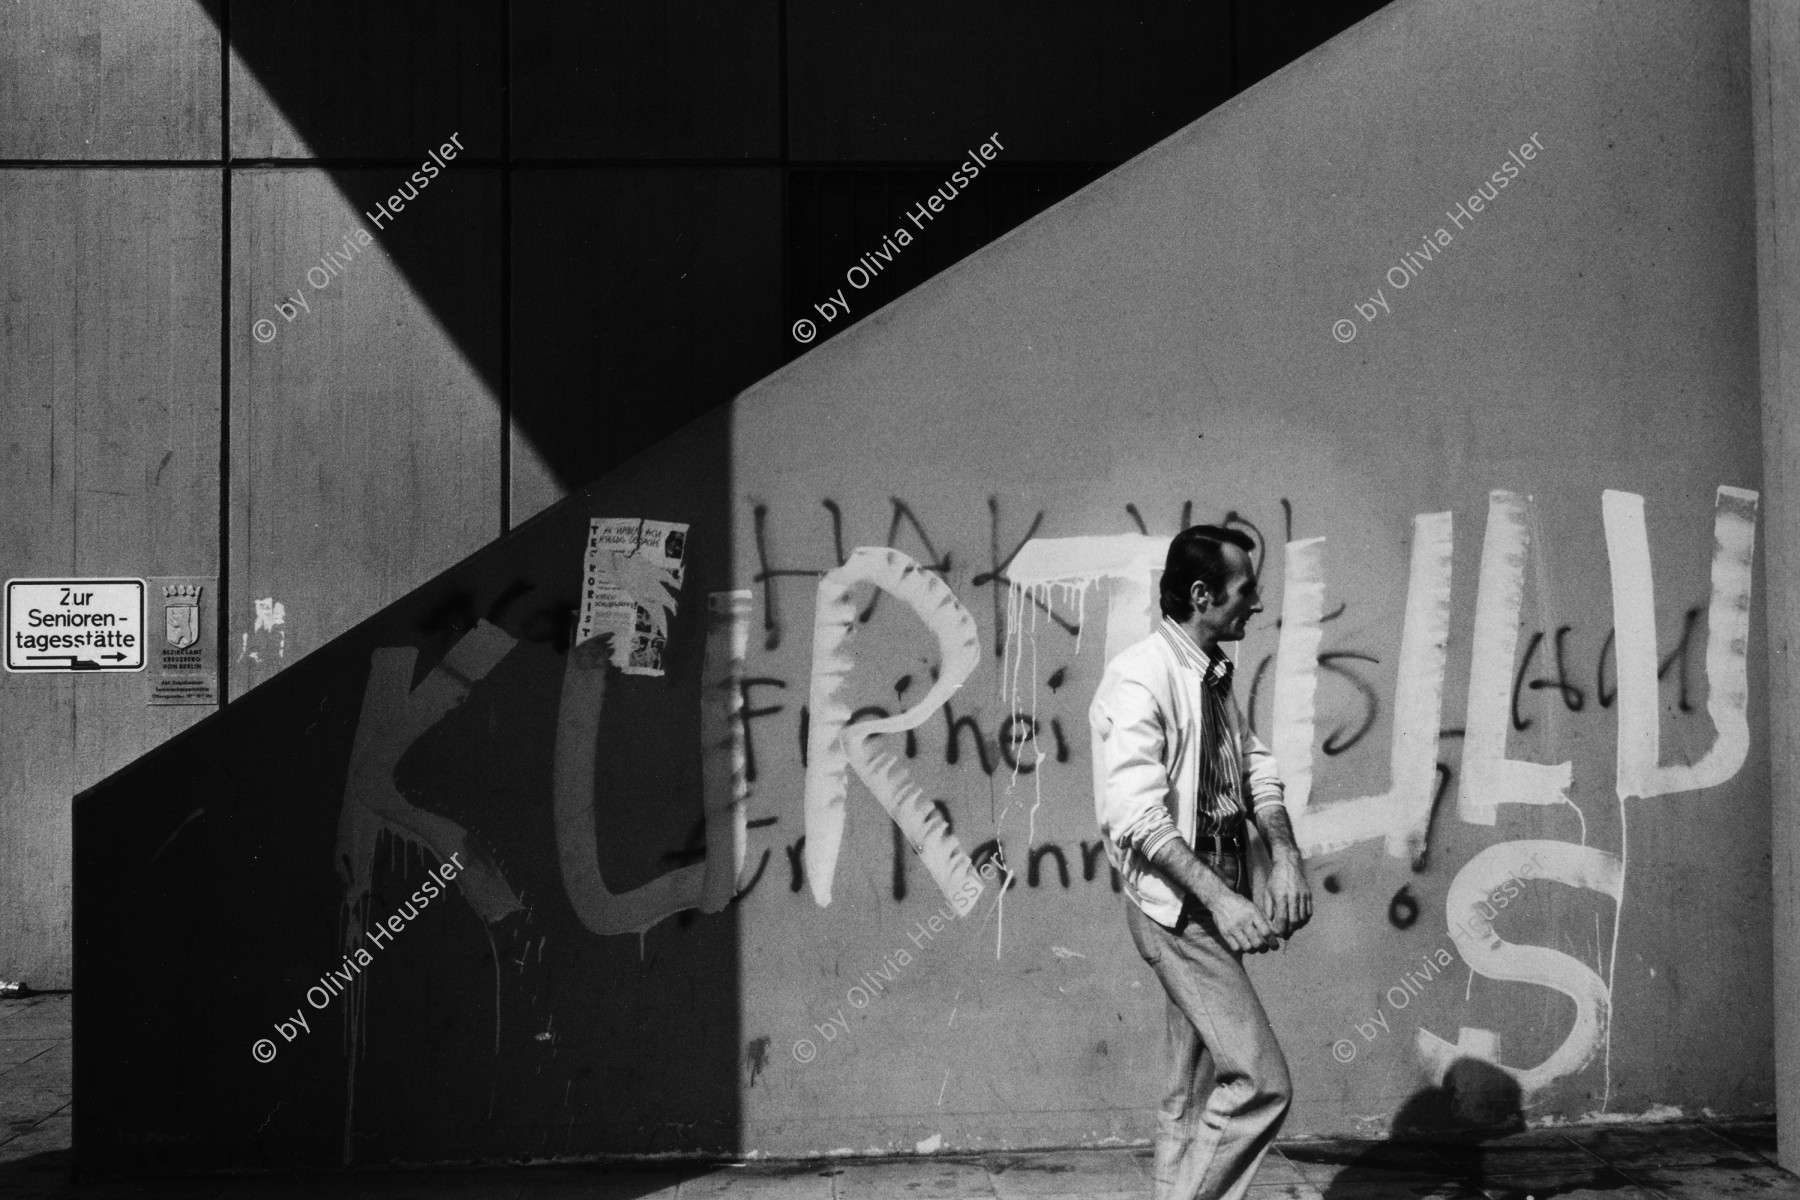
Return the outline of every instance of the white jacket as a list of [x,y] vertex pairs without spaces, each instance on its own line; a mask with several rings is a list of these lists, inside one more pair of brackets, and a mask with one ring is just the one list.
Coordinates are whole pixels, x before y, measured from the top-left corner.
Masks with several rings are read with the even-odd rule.
[[[1186,890],[1153,864],[1150,856],[1170,838],[1179,836],[1192,847],[1199,822],[1197,797],[1203,709],[1200,692],[1207,663],[1200,650],[1177,624],[1164,616],[1153,635],[1118,654],[1108,665],[1090,708],[1096,813],[1111,864],[1119,871],[1125,891],[1149,917],[1170,928],[1177,924]],[[1242,753],[1244,789],[1253,809],[1285,802],[1275,757],[1246,726],[1234,696],[1227,706]]]

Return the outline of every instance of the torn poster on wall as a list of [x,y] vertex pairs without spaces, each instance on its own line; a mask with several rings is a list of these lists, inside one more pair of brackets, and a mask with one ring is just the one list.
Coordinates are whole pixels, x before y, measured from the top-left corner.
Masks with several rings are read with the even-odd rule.
[[687,524],[632,518],[593,518],[585,554],[583,595],[576,646],[604,633],[612,636],[611,662],[625,674],[664,675],[662,663],[669,618],[674,612],[683,576]]

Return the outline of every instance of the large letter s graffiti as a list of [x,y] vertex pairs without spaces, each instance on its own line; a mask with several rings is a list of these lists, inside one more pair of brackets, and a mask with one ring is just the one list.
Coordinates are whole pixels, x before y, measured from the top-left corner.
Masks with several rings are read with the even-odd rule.
[[[1716,497],[1706,662],[1709,711],[1717,736],[1706,754],[1691,766],[1660,764],[1660,716],[1653,583],[1642,495],[1612,490],[1602,493],[1603,520],[1609,556],[1618,661],[1617,795],[1621,801],[1717,787],[1739,772],[1748,754],[1747,636],[1758,494],[1722,485]],[[1604,893],[1615,902],[1615,923],[1624,892],[1624,858],[1595,849],[1558,841],[1514,841],[1488,847],[1458,872],[1445,902],[1451,934],[1469,968],[1489,978],[1539,984],[1562,992],[1576,1002],[1576,1022],[1560,1046],[1536,1067],[1521,1069],[1500,1065],[1497,1033],[1465,1026],[1454,1045],[1421,1028],[1416,1048],[1437,1081],[1458,1057],[1477,1057],[1501,1067],[1529,1094],[1586,1067],[1607,1041],[1611,1010],[1610,983],[1583,963],[1548,946],[1507,944],[1479,920],[1474,908],[1498,886],[1525,873],[1524,864],[1536,858],[1539,877]],[[1550,766],[1504,759],[1506,679],[1512,668],[1530,500],[1499,491],[1492,494],[1477,613],[1461,813],[1465,820],[1493,825],[1498,803],[1557,803],[1567,796],[1569,763]]]
[[1421,1027],[1417,1035],[1417,1051],[1437,1084],[1458,1057],[1481,1058],[1509,1074],[1527,1094],[1586,1067],[1604,1043],[1610,1019],[1610,992],[1605,980],[1578,959],[1546,946],[1505,943],[1476,909],[1491,893],[1513,879],[1542,878],[1607,894],[1618,904],[1623,892],[1623,865],[1618,857],[1596,849],[1557,840],[1521,840],[1486,847],[1459,871],[1446,896],[1445,910],[1451,936],[1467,966],[1486,977],[1548,986],[1569,996],[1576,1004],[1575,1023],[1561,1045],[1540,1064],[1523,1070],[1498,1063],[1499,1037],[1491,1031],[1464,1027],[1454,1045]]

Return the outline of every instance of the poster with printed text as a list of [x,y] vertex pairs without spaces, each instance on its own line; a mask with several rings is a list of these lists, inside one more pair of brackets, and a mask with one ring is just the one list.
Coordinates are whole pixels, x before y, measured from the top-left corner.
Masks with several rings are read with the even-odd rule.
[[602,634],[611,634],[611,662],[625,674],[661,676],[669,621],[675,610],[683,577],[687,524],[632,518],[593,518],[583,562],[583,595],[576,640],[578,646]]

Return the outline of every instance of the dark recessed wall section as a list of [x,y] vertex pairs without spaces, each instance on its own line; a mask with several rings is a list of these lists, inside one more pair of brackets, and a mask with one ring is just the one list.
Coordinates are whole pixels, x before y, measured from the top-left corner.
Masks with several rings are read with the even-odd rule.
[[1231,14],[1227,4],[1140,0],[1097,5],[1083,0],[1007,0],[977,4],[959,0],[922,0],[904,5],[817,0],[789,0],[788,13],[790,57],[788,103],[790,150],[799,160],[956,162],[979,140],[998,131],[1011,162],[1124,161],[1230,96]]
[[776,159],[781,155],[780,7],[776,0],[703,0],[679,4],[658,0],[630,3],[589,0],[513,0],[512,21],[515,73],[512,83],[513,153],[521,158]]
[[568,490],[568,482],[592,476],[732,396],[783,364],[779,343],[770,333],[781,324],[781,174],[776,168],[569,168],[516,170],[513,177],[513,244],[512,412],[516,438],[530,444],[514,447],[514,519],[528,517]]
[[506,10],[505,0],[309,0],[301,5],[238,0],[230,5],[229,35],[234,55],[255,78],[234,72],[230,94],[231,155],[237,158],[393,158],[414,163],[456,131],[473,156],[498,157],[501,152],[503,56]]
[[[504,447],[512,525],[631,456],[808,349],[790,331],[829,293],[847,287],[844,275],[980,142],[997,134],[1004,150],[982,178],[854,299],[850,319],[819,323],[817,345],[1380,7],[1370,2],[1266,9],[1250,3],[923,0],[907,6],[827,0],[643,0],[413,0],[372,9],[344,0],[292,6],[232,3],[227,28],[236,58],[257,80],[232,86],[231,155],[417,164],[427,148],[459,129],[472,159],[500,165],[508,224],[509,351],[476,356],[512,426]],[[395,256],[427,304],[452,308],[425,254]]]
[[1249,0],[1237,0],[1233,4],[1233,70],[1236,90],[1246,89],[1385,5],[1367,0],[1350,0],[1341,4],[1301,4],[1287,5],[1256,3]]

